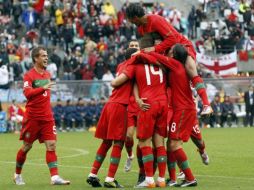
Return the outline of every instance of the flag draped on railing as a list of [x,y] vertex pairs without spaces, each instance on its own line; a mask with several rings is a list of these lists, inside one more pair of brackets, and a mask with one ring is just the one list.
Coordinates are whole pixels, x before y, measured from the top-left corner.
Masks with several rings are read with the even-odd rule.
[[210,56],[198,53],[197,54],[197,60],[198,64],[202,64],[203,65],[214,73],[221,76],[228,75],[233,75],[237,74],[237,54],[235,50],[234,52],[218,57],[215,58]]

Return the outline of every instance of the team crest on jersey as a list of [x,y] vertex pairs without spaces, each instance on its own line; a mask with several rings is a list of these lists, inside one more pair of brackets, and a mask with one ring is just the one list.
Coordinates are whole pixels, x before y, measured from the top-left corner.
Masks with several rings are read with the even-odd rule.
[[28,81],[25,81],[24,84],[23,88],[24,87],[25,88],[29,86],[29,85]]
[[45,96],[46,98],[47,94],[47,92],[46,90],[43,94],[43,96]]
[[30,133],[28,132],[25,133],[25,138],[28,138],[26,139],[30,138]]

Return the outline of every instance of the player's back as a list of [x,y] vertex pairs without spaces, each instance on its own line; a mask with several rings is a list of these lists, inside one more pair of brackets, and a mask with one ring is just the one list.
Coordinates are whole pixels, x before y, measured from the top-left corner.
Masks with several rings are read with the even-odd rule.
[[137,64],[135,70],[135,78],[138,86],[139,92],[140,97],[145,98],[149,101],[154,101],[167,100],[166,89],[166,76],[163,72],[161,68],[157,66],[149,64]]

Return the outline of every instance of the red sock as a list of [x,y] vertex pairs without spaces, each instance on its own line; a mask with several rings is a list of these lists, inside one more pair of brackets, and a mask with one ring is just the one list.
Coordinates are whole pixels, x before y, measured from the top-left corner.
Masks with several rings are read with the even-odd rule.
[[176,159],[174,153],[172,151],[168,151],[167,153],[167,157],[168,163],[167,162],[168,167],[168,171],[170,180],[175,181],[176,181]]
[[122,146],[118,144],[114,144],[112,149],[110,161],[110,164],[107,177],[109,177],[114,178],[116,171],[117,171],[121,156],[121,153],[123,146]]
[[157,147],[157,160],[159,172],[159,177],[164,178],[165,176],[166,168],[167,158],[166,151],[164,146],[159,146],[161,147]]
[[157,159],[157,152],[156,148],[154,148],[152,149],[153,153],[154,160],[153,163],[153,176],[156,172],[158,164]]
[[205,86],[203,80],[200,76],[196,76],[192,78],[191,81],[193,86],[196,90],[198,94],[202,101],[203,105],[210,105],[206,91]]
[[145,173],[147,177],[153,177],[153,160],[154,162],[153,152],[151,147],[145,146],[147,147],[143,147],[141,148],[142,154],[142,160],[144,165]]
[[134,142],[133,138],[127,137],[126,138],[125,142],[125,146],[128,156],[131,157],[132,155],[132,150],[134,143]]
[[191,181],[195,179],[190,168],[189,167],[187,157],[183,149],[181,148],[175,151],[174,152],[175,157],[180,167],[184,173],[186,177],[187,180],[190,181]]
[[58,175],[57,160],[57,156],[55,152],[56,151],[46,151],[46,161],[50,171],[51,176]]
[[103,141],[97,151],[95,161],[94,159],[93,165],[91,171],[91,173],[97,175],[98,172],[100,168],[102,163],[103,163],[104,159],[106,156],[106,155],[112,144],[112,141]]
[[143,166],[142,156],[142,152],[139,146],[138,145],[136,151],[137,151],[136,155],[137,153],[137,157],[139,168],[139,174],[145,174],[144,165]]
[[21,174],[22,168],[24,163],[26,159],[26,153],[21,149],[20,149],[17,154],[16,159],[16,174]]

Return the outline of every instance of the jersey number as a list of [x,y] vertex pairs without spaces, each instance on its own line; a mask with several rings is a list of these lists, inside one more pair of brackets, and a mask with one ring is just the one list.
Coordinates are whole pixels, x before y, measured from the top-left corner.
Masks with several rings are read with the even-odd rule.
[[159,75],[160,79],[160,83],[164,82],[163,81],[163,73],[160,67],[158,71],[155,71],[155,70],[153,65],[149,65],[145,64],[144,67],[145,65],[145,71],[146,75],[147,85],[151,85],[151,78],[149,70],[150,70],[152,75]]

